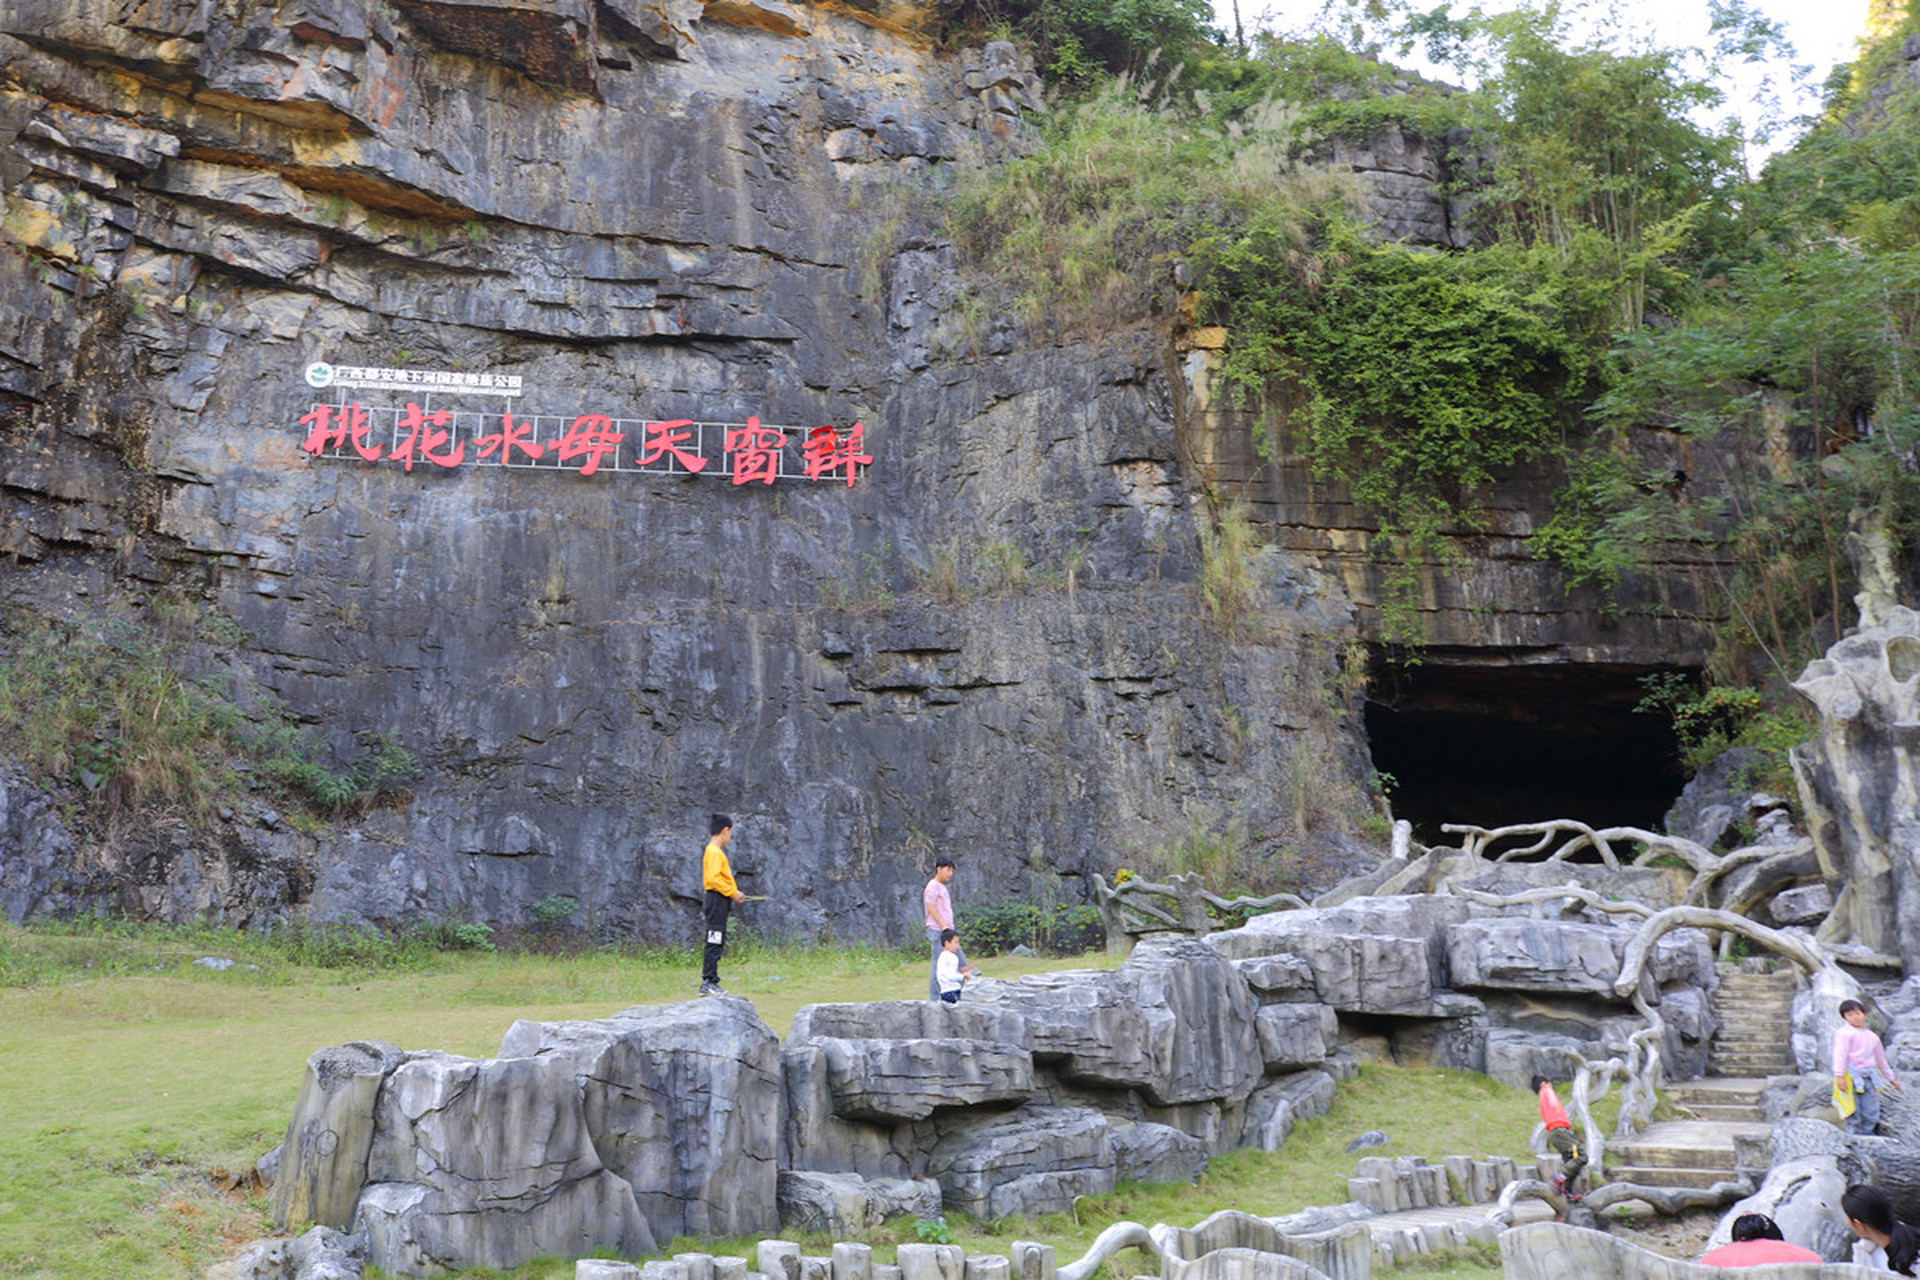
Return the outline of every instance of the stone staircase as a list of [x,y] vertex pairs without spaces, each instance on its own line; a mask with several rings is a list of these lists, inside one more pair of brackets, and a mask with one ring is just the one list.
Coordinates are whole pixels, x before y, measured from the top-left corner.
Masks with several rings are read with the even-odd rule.
[[1699,1118],[1655,1122],[1630,1139],[1609,1143],[1606,1153],[1608,1179],[1662,1187],[1705,1187],[1735,1177],[1735,1140],[1743,1136],[1766,1136],[1770,1130],[1758,1106],[1765,1078],[1711,1078],[1670,1085],[1665,1090],[1672,1101]]
[[1799,980],[1792,969],[1774,973],[1722,972],[1711,1003],[1719,1028],[1709,1049],[1708,1077],[1750,1078],[1794,1073],[1790,1042],[1792,1003]]
[[1791,970],[1781,973],[1722,972],[1712,1003],[1720,1029],[1710,1047],[1707,1078],[1666,1086],[1667,1096],[1692,1118],[1656,1122],[1631,1139],[1610,1144],[1606,1153],[1608,1179],[1652,1186],[1704,1188],[1735,1176],[1735,1141],[1741,1136],[1764,1136],[1770,1131],[1758,1104],[1768,1076],[1794,1073],[1789,1033],[1797,977]]

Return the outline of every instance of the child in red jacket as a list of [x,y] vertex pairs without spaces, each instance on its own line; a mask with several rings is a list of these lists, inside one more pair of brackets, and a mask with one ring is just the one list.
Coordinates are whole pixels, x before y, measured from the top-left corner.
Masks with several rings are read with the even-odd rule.
[[1538,1098],[1540,1116],[1544,1125],[1547,1144],[1563,1158],[1563,1170],[1553,1176],[1554,1189],[1570,1200],[1578,1200],[1580,1196],[1569,1189],[1586,1167],[1587,1159],[1565,1108],[1559,1101],[1552,1085],[1544,1076],[1534,1075],[1530,1083]]

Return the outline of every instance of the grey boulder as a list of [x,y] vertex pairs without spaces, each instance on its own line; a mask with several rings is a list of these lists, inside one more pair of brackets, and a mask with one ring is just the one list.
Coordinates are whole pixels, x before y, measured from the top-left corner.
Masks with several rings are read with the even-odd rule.
[[1338,1031],[1337,1016],[1331,1007],[1323,1004],[1283,1004],[1265,1006],[1258,1010],[1255,1024],[1264,1066],[1269,1071],[1293,1069],[1314,1065],[1324,1061]]
[[1109,1122],[1109,1144],[1112,1152],[1116,1180],[1154,1183],[1195,1182],[1206,1172],[1209,1162],[1206,1144],[1172,1126],[1146,1121],[1135,1122]]
[[280,1229],[307,1222],[338,1228],[347,1227],[367,1177],[367,1158],[374,1136],[376,1102],[386,1077],[406,1056],[398,1047],[377,1040],[321,1049],[311,1054],[275,1171],[273,1220]]
[[684,1234],[722,1236],[772,1231],[779,1224],[775,1204],[782,1085],[778,1040],[745,1000],[708,999],[673,1005],[629,1008],[609,1019],[589,1022],[516,1022],[502,1038],[501,1057],[553,1058],[564,1061],[577,1083],[589,1138],[605,1167],[626,1181],[655,1238],[665,1240]]
[[656,1241],[626,1181],[605,1169],[591,1141],[571,1063],[559,1056],[478,1061],[431,1052],[412,1054],[392,1071],[380,1093],[367,1165],[368,1186],[359,1199],[354,1226],[368,1237],[370,1261],[387,1272],[412,1276],[481,1265],[505,1270],[542,1256],[578,1256],[606,1249],[628,1256],[655,1251]]
[[854,1174],[782,1170],[778,1182],[778,1205],[781,1227],[787,1231],[823,1233],[836,1240],[856,1237],[894,1217],[910,1215],[922,1220],[937,1220],[943,1211],[940,1185],[932,1179],[866,1179]]
[[1027,1100],[1034,1091],[1033,1059],[1025,1049],[983,1041],[948,1039],[884,1040],[826,1039],[813,1042],[823,1052],[835,1114],[846,1120],[905,1121],[925,1119],[940,1108],[967,1107]]
[[[1467,920],[1448,931],[1447,958],[1453,985],[1462,989],[1499,989],[1561,993],[1577,991],[1608,1000],[1617,999],[1612,986],[1620,974],[1630,931],[1620,927],[1573,920],[1510,917]],[[1649,965],[1650,983],[1698,980],[1712,965],[1705,938],[1694,930],[1678,930],[1659,940]]]
[[946,1206],[984,1219],[1067,1211],[1077,1196],[1110,1192],[1116,1181],[1107,1117],[1087,1108],[1050,1108],[1031,1105],[993,1117],[967,1116],[940,1139],[928,1158],[928,1172],[939,1181]]

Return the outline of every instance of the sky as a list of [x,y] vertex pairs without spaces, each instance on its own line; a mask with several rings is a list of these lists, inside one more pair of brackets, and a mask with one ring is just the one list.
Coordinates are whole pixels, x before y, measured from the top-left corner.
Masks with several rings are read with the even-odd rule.
[[[1806,114],[1818,108],[1820,86],[1834,65],[1854,60],[1857,40],[1865,28],[1868,0],[1752,0],[1752,7],[1783,24],[1798,54],[1798,62],[1813,68],[1798,92],[1793,91],[1791,65],[1783,63],[1741,67],[1735,83],[1727,86],[1728,104],[1715,114],[1714,124],[1731,112],[1741,116],[1751,137],[1767,112],[1761,83],[1770,76],[1776,82],[1783,100],[1784,119]],[[1683,47],[1701,47],[1709,38],[1706,0],[1620,0],[1620,7],[1630,23],[1662,43]],[[1238,0],[1242,23],[1250,30],[1261,24],[1285,31],[1303,31],[1313,27],[1323,0]],[[1219,27],[1231,34],[1233,27],[1231,0],[1213,0]],[[1791,140],[1776,136],[1771,147],[1757,148],[1751,162]],[[1488,10],[1502,10],[1501,0],[1482,0]],[[1417,70],[1432,71],[1413,58],[1402,63]],[[1466,8],[1466,3],[1455,3],[1456,13]],[[1432,72],[1447,80],[1452,74]]]

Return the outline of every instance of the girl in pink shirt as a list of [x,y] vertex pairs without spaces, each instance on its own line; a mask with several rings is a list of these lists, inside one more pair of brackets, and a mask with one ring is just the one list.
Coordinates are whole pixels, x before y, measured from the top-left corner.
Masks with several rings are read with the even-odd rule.
[[1850,999],[1841,1003],[1838,1010],[1845,1024],[1834,1037],[1832,1066],[1837,1088],[1850,1080],[1855,1102],[1854,1113],[1846,1118],[1846,1131],[1859,1134],[1874,1134],[1879,1118],[1878,1088],[1882,1080],[1899,1091],[1902,1087],[1891,1071],[1880,1039],[1866,1024],[1866,1010],[1860,1001]]

